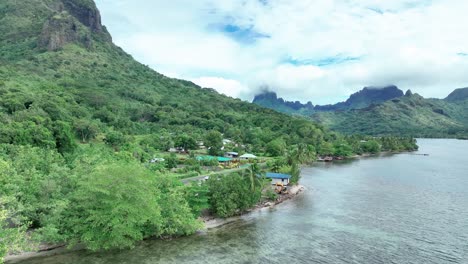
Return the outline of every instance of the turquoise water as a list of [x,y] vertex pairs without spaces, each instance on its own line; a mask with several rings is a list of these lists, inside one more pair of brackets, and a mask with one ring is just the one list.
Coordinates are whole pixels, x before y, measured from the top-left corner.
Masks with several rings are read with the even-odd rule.
[[418,140],[420,147],[419,153],[427,153],[431,155],[401,154],[359,159],[351,162],[335,163],[320,163],[303,170],[301,183],[308,189],[305,193],[272,209],[268,209],[245,216],[235,223],[189,237],[165,241],[145,241],[132,250],[101,253],[79,252],[21,262],[32,264],[85,263],[236,263],[432,263],[468,263],[468,141],[448,140]]

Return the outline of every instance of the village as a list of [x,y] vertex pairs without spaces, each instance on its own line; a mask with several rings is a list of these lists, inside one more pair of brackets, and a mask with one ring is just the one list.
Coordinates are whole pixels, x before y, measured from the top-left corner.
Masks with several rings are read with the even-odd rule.
[[278,194],[288,194],[288,187],[290,184],[291,174],[274,172],[273,173],[271,163],[275,160],[272,157],[260,156],[251,153],[231,151],[234,148],[244,147],[229,139],[222,139],[223,146],[220,149],[220,153],[224,153],[224,155],[209,155],[210,148],[207,148],[202,141],[197,142],[198,149],[194,150],[189,150],[179,146],[170,148],[165,152],[160,153],[154,157],[149,162],[150,166],[170,168],[169,175],[180,180],[185,184],[189,184],[195,181],[207,181],[211,175],[227,175],[238,172],[244,172],[254,164],[259,166],[263,173],[258,173],[257,177],[271,180],[272,189]]

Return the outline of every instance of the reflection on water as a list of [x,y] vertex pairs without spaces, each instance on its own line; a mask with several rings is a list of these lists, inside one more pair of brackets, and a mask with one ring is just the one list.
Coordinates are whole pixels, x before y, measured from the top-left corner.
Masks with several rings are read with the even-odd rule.
[[438,263],[468,263],[468,159],[465,153],[468,149],[468,141],[446,140],[419,140],[421,154],[428,152],[429,156],[402,154],[360,159],[352,162],[322,163],[303,170],[302,184],[309,189],[300,196],[273,209],[268,209],[245,216],[240,221],[189,237],[166,241],[152,240],[143,242],[134,249],[101,253],[75,252],[63,255],[20,262],[33,264],[84,263],[233,263]]

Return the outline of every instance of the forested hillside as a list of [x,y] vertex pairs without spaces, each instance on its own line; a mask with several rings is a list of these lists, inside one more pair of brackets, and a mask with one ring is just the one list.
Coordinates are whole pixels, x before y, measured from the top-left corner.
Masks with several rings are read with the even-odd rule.
[[[110,35],[101,23],[99,12],[92,0],[1,0],[0,5],[0,234],[5,237],[0,240],[0,259],[21,240],[21,230],[32,227],[35,231],[29,241],[72,244],[80,243],[92,250],[129,247],[146,236],[167,237],[191,234],[201,227],[197,219],[201,209],[208,209],[209,188],[200,190],[200,186],[184,186],[172,173],[183,162],[183,169],[198,175],[201,166],[195,158],[186,154],[181,161],[173,155],[167,157],[164,163],[154,164],[149,161],[172,147],[182,147],[186,150],[195,150],[203,143],[213,155],[222,155],[223,138],[233,142],[232,150],[281,158],[286,152],[307,149],[312,158],[316,154],[349,156],[354,153],[377,152],[381,149],[398,151],[416,149],[413,139],[383,139],[381,145],[375,140],[360,144],[361,138],[345,138],[303,118],[296,118],[219,94],[211,89],[205,89],[187,81],[168,78],[137,62],[113,43]],[[251,186],[249,181],[237,181],[240,186],[223,186],[240,191],[229,198],[218,197],[218,215],[238,214],[259,200],[262,190],[257,188],[255,193],[245,193]],[[255,171],[249,174],[253,184],[257,181]],[[231,201],[227,212],[222,202]],[[19,231],[8,227],[22,227]],[[276,163],[284,167],[286,163]]]
[[462,100],[451,102],[446,100],[434,99],[426,99],[417,94],[407,93],[405,96],[380,104],[370,106],[366,108],[347,111],[333,112],[326,112],[316,113],[312,115],[312,119],[321,123],[335,130],[345,134],[360,134],[380,136],[383,135],[403,135],[417,137],[453,137],[466,138],[468,135],[468,100]]
[[[37,241],[83,243],[90,249],[127,247],[147,236],[174,236],[192,233],[200,227],[193,209],[197,204],[206,202],[194,200],[194,191],[165,174],[178,163],[171,156],[166,163],[154,169],[148,168],[148,163],[156,154],[176,146],[183,146],[189,149],[197,148],[197,142],[204,142],[216,152],[220,152],[218,139],[227,138],[238,143],[239,151],[265,152],[267,144],[273,141],[285,146],[301,143],[315,145],[336,139],[336,135],[309,121],[294,118],[248,103],[221,95],[211,89],[204,89],[190,82],[168,78],[139,63],[112,43],[110,35],[101,23],[100,14],[93,2],[86,0],[43,0],[27,1],[5,0],[0,3],[0,233],[5,226],[18,225],[36,229]],[[18,241],[10,231],[9,239],[0,239],[0,259],[13,245],[5,246],[6,242]],[[213,146],[208,145],[210,135],[215,135]],[[201,167],[194,162],[194,171]]]
[[306,105],[296,102],[289,102],[277,97],[276,93],[270,92],[258,95],[254,99],[253,103],[281,112],[297,116],[305,116],[333,130],[347,135],[358,134],[377,136],[398,136],[402,135],[416,137],[449,137],[468,138],[468,88],[456,89],[444,99],[427,99],[408,90],[405,95],[395,85],[382,88],[366,87],[350,96],[346,101],[330,105],[320,105],[312,106],[311,102]]
[[[75,135],[83,142],[98,140],[111,141],[119,139],[125,141],[125,136],[157,134],[161,136],[151,138],[151,145],[156,148],[166,148],[176,134],[185,133],[198,140],[202,140],[204,131],[215,130],[224,133],[226,138],[232,138],[249,145],[257,151],[274,138],[288,136],[283,138],[289,143],[297,143],[303,140],[314,140],[325,136],[322,127],[247,103],[221,95],[211,89],[203,89],[190,82],[168,78],[137,62],[110,41],[110,36],[100,24],[98,11],[86,1],[48,1],[44,0],[28,2],[6,0],[0,4],[2,16],[0,30],[1,35],[0,56],[1,63],[0,70],[0,118],[3,125],[0,131],[2,143],[23,144],[52,148],[56,147],[62,152],[73,151]],[[88,9],[92,11],[79,13],[74,9]],[[94,28],[80,22],[88,21]],[[91,17],[79,17],[81,13]],[[76,3],[70,6],[66,3]]]

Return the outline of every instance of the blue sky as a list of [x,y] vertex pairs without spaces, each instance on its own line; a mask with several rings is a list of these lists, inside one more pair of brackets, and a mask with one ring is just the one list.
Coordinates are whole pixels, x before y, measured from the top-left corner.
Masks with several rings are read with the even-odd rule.
[[302,0],[196,0],[151,1],[141,0],[96,0],[105,24],[113,36],[115,43],[123,48],[141,62],[168,76],[190,80],[204,87],[210,87],[230,96],[250,100],[260,87],[266,85],[288,100],[311,101],[315,104],[333,103],[341,100],[365,86],[380,86],[395,84],[404,90],[409,89],[427,97],[444,97],[455,88],[468,86],[468,38],[465,34],[468,30],[468,1],[458,0]]

